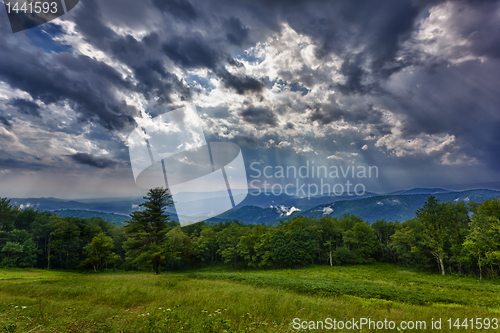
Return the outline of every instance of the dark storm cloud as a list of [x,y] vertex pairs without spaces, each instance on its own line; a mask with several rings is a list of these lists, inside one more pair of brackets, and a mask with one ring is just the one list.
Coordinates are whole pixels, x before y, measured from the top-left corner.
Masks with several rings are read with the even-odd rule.
[[171,103],[171,94],[178,93],[182,99],[187,100],[191,97],[191,91],[181,82],[177,76],[165,71],[165,70],[161,63],[157,60],[152,60],[135,67],[133,67],[135,78],[138,79],[138,86],[139,88],[148,100],[152,99],[156,96],[158,98],[157,102],[164,103]]
[[6,42],[0,52],[0,56],[3,60],[0,64],[0,79],[13,87],[29,93],[33,99],[37,99],[46,104],[51,104],[66,101],[73,105],[82,120],[97,118],[102,126],[110,130],[121,130],[132,125],[134,121],[132,117],[136,111],[132,108],[124,105],[113,97],[113,89],[132,89],[131,84],[123,79],[116,70],[102,62],[83,56],[75,56],[65,53],[53,55],[50,62],[44,59],[37,54],[13,47]]
[[19,112],[24,114],[29,115],[36,117],[41,117],[40,112],[40,106],[37,104],[31,101],[19,98],[15,98],[9,102],[10,105],[17,108]]
[[[3,41],[4,47],[0,52],[3,60],[0,65],[0,79],[13,87],[27,92],[35,99],[50,104],[66,101],[78,115],[80,121],[97,121],[108,130],[126,131],[134,126],[134,121],[132,117],[137,115],[137,109],[116,98],[115,91],[137,91],[143,93],[148,99],[155,98],[160,102],[171,102],[170,95],[176,91],[184,100],[189,98],[190,92],[175,75],[168,73],[158,59],[150,59],[146,56],[150,50],[150,45],[155,36],[146,36],[144,41],[138,41],[130,36],[121,37],[107,27],[98,3],[91,0],[79,6],[74,15],[78,30],[84,37],[98,48],[117,58],[132,68],[137,84],[133,83],[105,63],[85,56],[75,56],[68,53],[53,54],[46,58]],[[40,115],[36,103],[30,104],[15,99],[12,103],[23,113],[28,113],[34,116]]]
[[[188,101],[192,98],[193,92],[182,79],[171,72],[169,60],[184,70],[199,68],[206,68],[221,79],[224,85],[238,94],[259,93],[264,89],[263,83],[255,78],[245,75],[233,75],[225,69],[226,65],[240,67],[244,66],[231,56],[230,44],[241,45],[248,42],[250,29],[240,18],[229,14],[234,8],[222,9],[216,0],[212,2],[186,1],[152,1],[153,5],[163,13],[168,13],[170,17],[159,30],[151,31],[141,39],[128,35],[118,35],[106,25],[106,21],[111,21],[115,18],[105,17],[102,10],[107,5],[91,0],[76,13],[77,30],[94,46],[128,66],[133,72],[135,85],[129,89],[139,92],[148,100],[158,104],[170,104],[174,100],[170,97],[175,93],[184,101]],[[132,6],[132,1],[129,6],[123,5],[122,22],[127,14],[127,20],[134,21],[136,16],[141,16],[142,13],[126,12],[126,8]],[[233,4],[240,13],[244,13],[239,4]],[[102,31],[101,35],[96,31]],[[175,17],[175,21],[170,20]]]
[[5,116],[1,115],[0,116],[0,123],[2,123],[5,127],[6,129],[10,131],[12,129],[12,125],[11,123]]
[[378,110],[373,109],[372,105],[359,106],[357,105],[353,106],[349,111],[340,106],[332,99],[329,104],[320,104],[309,107],[312,111],[309,117],[309,122],[317,122],[320,124],[324,125],[341,120],[343,120],[348,123],[355,124],[370,124],[375,125],[382,124],[382,113]]
[[73,18],[79,32],[87,39],[101,49],[106,49],[109,42],[117,38],[116,33],[106,25],[108,19],[103,14],[99,2],[95,0],[88,0],[86,1],[81,1],[78,7],[73,12]]
[[75,153],[77,154],[69,155],[75,162],[86,165],[102,169],[115,167],[117,164],[117,162],[109,159],[100,157],[96,157],[90,154],[84,153]]
[[141,92],[148,99],[158,98],[160,103],[171,103],[170,95],[176,92],[181,95],[187,100],[190,96],[190,91],[182,83],[177,76],[167,71],[161,59],[149,57],[149,53],[158,47],[158,35],[154,34],[146,35],[142,40],[136,40],[133,36],[129,35],[117,38],[109,44],[110,52],[112,55],[124,63],[129,65],[134,72],[134,76],[137,81],[136,90]]
[[500,59],[500,30],[498,18],[498,12],[500,5],[500,1],[479,1],[474,3],[474,6],[467,6],[471,3],[463,2],[458,2],[459,6],[453,16],[451,17],[453,26],[456,27],[458,34],[469,42],[467,46],[476,56],[485,56]]
[[500,104],[500,94],[496,93],[500,84],[500,79],[497,74],[500,70],[500,61],[492,60],[482,62],[477,60],[466,62],[452,66],[445,64],[433,66],[432,70],[422,69],[410,76],[398,76],[402,81],[397,84],[411,88],[397,96],[396,102],[393,106],[393,110],[403,113],[409,118],[403,129],[402,136],[411,138],[422,133],[437,135],[447,133],[456,137],[457,143],[466,154],[490,165],[495,169],[500,162],[500,156],[497,152],[500,146],[500,116],[497,109]]
[[429,8],[427,2],[423,1],[397,0],[387,0],[375,2],[368,0],[346,1],[295,1],[291,4],[283,1],[270,2],[267,6],[275,9],[276,14],[296,31],[309,36],[317,43],[316,56],[321,59],[331,53],[335,54],[345,59],[342,68],[342,73],[346,76],[347,82],[340,86],[344,93],[366,93],[371,92],[371,86],[365,86],[363,78],[369,76],[377,78],[382,78],[388,75],[387,67],[394,67],[396,62],[395,58],[403,42],[409,38],[417,20]]
[[344,111],[339,108],[335,107],[327,109],[329,110],[325,110],[320,106],[316,106],[313,110],[313,111],[309,117],[309,121],[313,122],[317,121],[319,123],[323,125],[338,121],[342,119],[344,114]]
[[[410,37],[416,23],[429,7],[429,1],[387,0],[377,3],[368,0],[350,1],[248,1],[230,2],[225,0],[215,1],[196,1],[186,2],[153,0],[154,5],[162,11],[169,12],[186,25],[182,35],[171,38],[163,43],[163,51],[172,61],[185,68],[195,68],[204,67],[214,70],[225,62],[231,62],[230,45],[251,45],[266,38],[269,31],[277,31],[281,29],[281,23],[287,23],[297,32],[310,36],[318,45],[316,55],[321,58],[328,54],[333,53],[345,59],[341,72],[346,76],[346,83],[336,86],[347,94],[372,92],[373,87],[366,83],[369,79],[385,77],[409,64],[395,59],[402,43]],[[312,84],[314,74],[306,72],[300,77],[308,86]],[[203,10],[206,17],[217,18],[193,21],[197,11],[193,9]],[[198,29],[209,32],[200,36]],[[178,31],[174,29],[170,35],[174,35]],[[225,45],[221,38],[227,39]]]
[[197,13],[195,9],[189,1],[183,0],[153,0],[153,4],[163,13],[170,13],[172,17],[188,20],[192,20],[197,17]]
[[232,44],[240,46],[247,40],[249,33],[249,28],[245,27],[242,23],[240,19],[234,17],[230,17],[225,23],[224,25],[227,31],[226,37],[228,41]]
[[363,80],[367,77],[368,73],[363,68],[360,64],[360,57],[354,57],[355,59],[346,58],[342,64],[340,71],[346,78],[346,83],[340,83],[335,85],[343,94],[347,95],[351,94],[356,93],[364,94],[369,92],[373,89],[373,85],[368,86],[363,83]]
[[140,63],[147,59],[147,54],[148,50],[142,43],[129,34],[123,37],[117,37],[109,43],[109,47],[112,54],[121,61],[125,63],[130,64]]
[[[132,92],[140,94],[160,109],[169,107],[176,100],[188,101],[196,96],[179,72],[184,74],[194,69],[207,69],[210,74],[219,78],[225,87],[249,100],[266,95],[266,86],[258,78],[246,74],[244,63],[258,61],[246,59],[245,48],[264,43],[286,24],[301,35],[309,36],[316,46],[315,60],[330,61],[329,55],[334,54],[342,61],[337,73],[323,73],[323,67],[314,70],[306,64],[298,70],[276,63],[279,79],[306,98],[281,102],[302,105],[294,109],[303,111],[309,106],[309,121],[324,125],[341,120],[356,126],[338,149],[355,141],[357,150],[367,135],[377,138],[390,133],[395,125],[382,119],[381,108],[405,117],[402,139],[412,139],[422,134],[437,135],[453,134],[465,153],[493,165],[498,165],[500,138],[497,132],[500,125],[496,110],[499,82],[494,76],[500,68],[487,62],[500,56],[500,36],[497,16],[498,2],[458,2],[463,8],[452,13],[453,20],[450,24],[466,42],[456,54],[484,55],[486,61],[450,66],[444,56],[421,57],[422,50],[404,49],[405,43],[418,43],[412,37],[432,6],[443,1],[394,0],[286,1],[170,0],[149,0],[142,2],[123,0],[96,1],[86,0],[65,17],[75,22],[77,34],[112,60],[127,67],[127,76],[100,60],[68,53],[55,54],[45,50],[27,49],[3,40],[0,52],[0,80],[29,93],[33,99],[49,104],[67,103],[76,112],[80,121],[96,121],[110,132],[130,130],[139,111],[116,96]],[[225,118],[226,112],[214,110],[213,117],[228,119],[228,132],[236,129],[239,115],[244,122],[267,128],[278,125],[278,119],[295,108],[272,106],[248,107]],[[337,103],[333,98],[326,101],[305,101],[316,84],[330,87],[339,99],[350,99]],[[71,158],[78,162],[101,168],[114,166],[115,161],[98,159],[88,154],[75,154]],[[425,74],[395,83],[396,88],[384,84],[410,67],[427,69]],[[270,136],[255,138],[240,132],[234,141],[252,148],[261,147]],[[369,151],[359,154],[370,154],[381,163],[386,155],[373,148],[376,139],[371,142]],[[372,125],[370,134],[354,132],[364,124]],[[292,120],[286,124],[287,132],[301,131]],[[0,118],[0,122],[9,130],[12,126],[10,120]],[[330,74],[341,74],[345,79],[336,82]],[[426,46],[439,49],[437,41],[432,40]],[[227,68],[237,66],[239,74],[231,74]],[[462,75],[450,74],[453,68],[460,68]],[[325,150],[332,149],[330,140],[324,143]],[[120,158],[127,159],[124,150],[120,150]],[[99,140],[112,142],[112,137]],[[397,94],[398,86],[405,92]],[[36,116],[35,106],[30,112]],[[378,108],[371,106],[376,101]],[[415,87],[417,83],[425,89]],[[317,139],[312,136],[309,143]]]
[[166,71],[160,60],[148,56],[154,47],[155,35],[145,36],[143,41],[139,41],[130,36],[120,36],[106,26],[106,20],[97,1],[89,0],[78,7],[73,16],[77,26],[77,30],[88,41],[96,47],[130,66],[134,73],[135,83],[129,77],[125,78],[112,67],[101,61],[83,55],[75,56],[68,53],[53,54],[45,59],[37,54],[16,47],[6,42],[2,44],[9,46],[0,50],[3,60],[0,66],[0,78],[15,88],[28,92],[33,98],[49,104],[67,101],[74,111],[76,111],[80,122],[97,121],[107,130],[129,131],[135,125],[133,117],[138,115],[138,110],[116,97],[115,91],[141,92],[148,99],[155,99],[161,103],[169,103],[171,94],[177,93],[184,99],[188,99],[190,95],[189,91],[176,76]]
[[275,114],[270,110],[266,108],[253,107],[249,107],[238,114],[243,118],[243,120],[249,123],[257,125],[266,125],[277,126],[277,118]]
[[248,76],[238,75],[234,75],[230,73],[225,69],[217,71],[218,76],[221,78],[223,83],[226,88],[235,89],[236,93],[242,95],[248,92],[254,93],[258,93],[262,92],[265,87],[264,83],[253,78]]
[[184,37],[178,36],[165,43],[162,48],[165,54],[173,61],[183,67],[188,68],[192,68],[205,67],[214,70],[221,59],[221,54],[207,43],[206,39],[200,36]]

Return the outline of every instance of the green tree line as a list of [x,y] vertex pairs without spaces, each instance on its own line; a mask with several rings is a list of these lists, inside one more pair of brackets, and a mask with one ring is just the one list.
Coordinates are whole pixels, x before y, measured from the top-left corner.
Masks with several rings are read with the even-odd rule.
[[240,269],[273,268],[294,268],[313,264],[326,265],[348,265],[388,262],[446,274],[463,274],[494,278],[500,273],[500,199],[492,199],[479,204],[472,202],[441,202],[432,196],[416,211],[415,218],[403,222],[378,220],[371,225],[354,215],[345,215],[339,218],[327,216],[319,218],[297,217],[273,227],[262,225],[246,225],[234,220],[213,224],[202,222],[182,227],[165,213],[165,208],[174,204],[166,188],[157,188],[149,191],[140,210],[132,213],[129,223],[123,227],[116,226],[100,218],[60,217],[55,213],[13,207],[7,198],[0,199],[0,267],[25,267],[67,269],[92,269],[96,271],[107,269],[148,270],[158,273],[162,271],[221,264]]

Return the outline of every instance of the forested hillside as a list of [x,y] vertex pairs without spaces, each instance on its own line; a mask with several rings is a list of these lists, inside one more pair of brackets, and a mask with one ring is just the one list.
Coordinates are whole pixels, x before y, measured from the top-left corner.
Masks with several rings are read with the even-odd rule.
[[22,210],[12,206],[7,198],[0,199],[0,266],[5,267],[24,267],[103,270],[108,269],[147,270],[163,271],[218,264],[230,265],[235,268],[272,268],[299,267],[312,264],[337,265],[368,264],[374,262],[389,262],[445,274],[457,273],[496,277],[500,271],[500,199],[492,199],[480,203],[457,201],[441,202],[431,195],[415,213],[415,218],[401,222],[379,220],[371,225],[351,213],[340,217],[324,216],[317,218],[298,216],[275,227],[263,225],[246,225],[236,221],[221,222],[216,224],[198,223],[182,228],[165,214],[165,208],[172,204],[166,190],[156,189],[150,191],[141,211],[134,212],[129,223],[122,228],[97,217],[90,218],[62,217],[54,213],[37,211],[31,208]]
[[[368,198],[360,198],[356,200],[343,200],[318,206],[290,215],[287,219],[292,218],[299,215],[317,218],[327,215],[334,217],[340,217],[346,214],[353,214],[361,217],[367,222],[372,223],[379,219],[384,219],[390,221],[405,221],[416,216],[416,210],[424,204],[430,193],[426,194],[418,193],[419,189],[415,189],[396,195],[382,195],[372,196]],[[496,198],[500,198],[500,191],[483,189],[470,190],[457,192],[452,192],[444,190],[434,189],[438,192],[431,194],[441,201],[462,201],[467,202],[471,201],[480,203],[484,201]]]
[[67,216],[83,218],[87,218],[89,219],[95,217],[99,217],[106,221],[110,222],[116,225],[121,226],[125,225],[130,218],[129,216],[110,213],[101,212],[84,210],[68,209],[66,210],[56,210],[53,212],[61,217],[67,217]]

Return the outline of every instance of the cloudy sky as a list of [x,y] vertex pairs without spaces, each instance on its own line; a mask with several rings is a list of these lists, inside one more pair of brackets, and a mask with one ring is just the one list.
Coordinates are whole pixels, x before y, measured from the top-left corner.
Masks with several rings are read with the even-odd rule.
[[299,166],[311,163],[328,166],[369,165],[379,167],[379,179],[367,181],[367,190],[382,192],[414,187],[466,187],[474,184],[500,181],[500,1],[370,0],[308,1],[143,0],[82,0],[70,13],[46,24],[13,35],[5,10],[0,17],[0,196],[73,198],[141,195],[146,191],[136,186],[130,163],[127,137],[137,125],[167,111],[193,104],[198,108],[207,142],[233,142],[241,147],[250,181],[250,163],[257,162],[262,166]]

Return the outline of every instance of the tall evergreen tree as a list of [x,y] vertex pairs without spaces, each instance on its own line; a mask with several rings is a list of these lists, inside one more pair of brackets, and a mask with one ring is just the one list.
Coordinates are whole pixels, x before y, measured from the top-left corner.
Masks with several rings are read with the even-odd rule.
[[153,269],[158,275],[164,266],[166,261],[167,251],[166,253],[167,234],[172,224],[169,215],[165,214],[165,208],[173,205],[173,201],[168,189],[160,187],[149,190],[144,199],[147,201],[139,205],[145,209],[131,213],[131,221],[124,227],[128,238],[124,245],[126,252],[126,261],[130,266],[140,269]]

